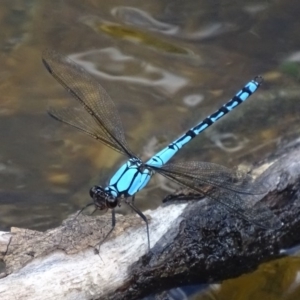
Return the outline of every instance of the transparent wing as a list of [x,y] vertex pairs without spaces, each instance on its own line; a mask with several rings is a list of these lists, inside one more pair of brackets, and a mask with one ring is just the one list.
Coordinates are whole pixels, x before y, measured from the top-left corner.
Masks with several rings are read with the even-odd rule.
[[195,161],[191,161],[189,162],[181,162],[172,164],[172,163],[164,165],[164,166],[155,170],[161,174],[172,175],[174,176],[184,184],[185,181],[190,182],[194,182],[198,185],[201,184],[205,184],[243,194],[251,194],[256,195],[266,193],[267,187],[263,186],[262,183],[255,182],[252,177],[245,173],[237,170],[232,170],[223,166],[217,164],[205,162]]
[[119,144],[116,143],[107,136],[104,135],[99,126],[88,112],[82,108],[74,108],[56,109],[52,107],[48,109],[48,113],[55,119],[72,126],[97,140],[101,141],[106,145],[118,152],[124,153],[123,147],[122,149]]
[[[246,220],[263,228],[272,229],[277,229],[282,226],[281,221],[275,216],[273,212],[262,203],[258,202],[254,204],[250,196],[247,200],[247,195],[252,195],[264,193],[265,188],[259,183],[255,183],[250,176],[241,172],[228,169],[225,167],[215,164],[195,161],[196,162],[188,162],[173,164],[167,164],[161,168],[155,168],[156,171],[167,178],[210,198],[221,204],[230,211]],[[205,187],[205,185],[213,186],[214,188],[208,191]],[[244,194],[242,199],[240,194]]]
[[130,157],[135,156],[128,148],[125,138],[122,124],[116,108],[110,97],[99,83],[89,74],[85,70],[68,58],[52,50],[47,50],[43,52],[43,63],[52,76],[81,104],[84,110],[60,110],[50,109],[49,114],[56,119],[60,121],[68,124],[76,128],[101,141],[108,146]]

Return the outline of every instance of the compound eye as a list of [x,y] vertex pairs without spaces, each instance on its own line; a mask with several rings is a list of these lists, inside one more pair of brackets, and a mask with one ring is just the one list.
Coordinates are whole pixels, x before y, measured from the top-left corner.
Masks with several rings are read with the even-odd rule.
[[103,190],[101,186],[94,186],[90,189],[89,193],[91,198],[95,198],[93,197],[100,195],[98,194],[103,192]]

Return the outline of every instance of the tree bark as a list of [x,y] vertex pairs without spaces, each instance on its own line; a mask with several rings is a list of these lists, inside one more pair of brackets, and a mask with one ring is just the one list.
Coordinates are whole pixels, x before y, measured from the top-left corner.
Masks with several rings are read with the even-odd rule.
[[[284,249],[299,243],[300,239],[300,143],[299,141],[275,155],[257,169],[255,173],[265,172],[260,177],[268,187],[268,192],[260,197],[262,202],[269,206],[282,222],[283,226],[278,230],[265,230],[225,211],[220,205],[203,199],[167,203],[152,211],[145,212],[149,220],[150,229],[151,251],[147,250],[147,239],[145,225],[141,219],[133,214],[125,217],[117,215],[117,223],[116,228],[110,238],[101,245],[100,254],[95,254],[95,247],[105,236],[112,226],[110,214],[94,217],[81,216],[68,218],[60,227],[43,232],[14,228],[8,233],[0,234],[0,251],[7,268],[0,280],[0,296],[1,300],[20,299],[139,299],[147,295],[181,285],[218,281],[234,277],[253,270],[261,263],[285,255]],[[185,195],[177,195],[179,199],[190,198]],[[257,195],[252,198],[257,201]]]

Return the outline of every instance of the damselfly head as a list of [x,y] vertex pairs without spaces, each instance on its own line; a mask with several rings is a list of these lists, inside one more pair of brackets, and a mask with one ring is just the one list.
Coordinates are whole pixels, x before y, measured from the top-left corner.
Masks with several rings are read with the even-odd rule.
[[102,210],[116,207],[118,203],[118,200],[111,195],[110,193],[100,186],[93,186],[90,190],[90,195],[93,200],[95,205],[97,209]]

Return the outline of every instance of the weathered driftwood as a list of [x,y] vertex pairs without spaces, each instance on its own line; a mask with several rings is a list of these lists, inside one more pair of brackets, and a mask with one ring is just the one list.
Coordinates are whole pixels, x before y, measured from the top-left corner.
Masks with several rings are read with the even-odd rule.
[[6,271],[0,280],[0,299],[139,299],[146,295],[180,285],[192,283],[206,283],[236,276],[254,269],[261,263],[285,254],[283,250],[300,242],[300,140],[268,162],[264,164],[265,172],[263,177],[270,190],[261,200],[268,204],[284,224],[279,231],[264,230],[222,211],[219,205],[205,201],[191,201],[162,206],[155,210],[146,212],[150,222],[151,251],[148,253],[145,227],[142,221],[136,215],[118,216],[116,229],[112,237],[100,247],[100,255],[95,254],[94,247],[106,234],[110,228],[110,215],[95,217],[80,216],[66,220],[62,226],[44,233],[22,229],[12,228],[10,233],[3,233],[0,237],[0,250],[6,265]]

